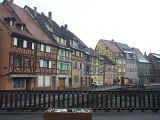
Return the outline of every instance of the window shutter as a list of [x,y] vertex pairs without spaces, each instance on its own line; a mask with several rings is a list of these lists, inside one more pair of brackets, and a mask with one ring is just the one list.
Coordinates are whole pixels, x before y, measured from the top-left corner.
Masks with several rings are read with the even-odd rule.
[[34,50],[34,43],[32,43],[32,50]]
[[15,36],[13,40],[14,40],[14,44],[13,42],[14,46],[17,46],[17,38]]
[[25,39],[23,42],[23,48],[27,48],[27,41]]
[[49,76],[45,76],[45,86],[48,87],[50,86],[50,77]]
[[39,76],[38,79],[38,87],[43,87],[43,76]]
[[52,61],[49,61],[49,68],[52,68]]
[[41,44],[41,51],[44,51],[44,46],[45,45]]

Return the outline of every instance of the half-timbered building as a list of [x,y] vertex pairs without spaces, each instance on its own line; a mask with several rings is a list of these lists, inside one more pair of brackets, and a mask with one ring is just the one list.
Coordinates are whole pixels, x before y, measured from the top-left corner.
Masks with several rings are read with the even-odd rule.
[[58,89],[62,90],[68,88],[69,88],[73,85],[70,84],[71,78],[71,70],[72,62],[71,64],[72,53],[71,49],[69,47],[68,43],[69,41],[65,35],[64,31],[62,29],[56,22],[52,20],[52,12],[48,12],[48,16],[45,16],[44,13],[41,13],[41,14],[37,12],[37,8],[31,9],[30,7],[26,6],[25,7],[25,8],[28,12],[33,18],[40,26],[42,30],[46,33],[49,38],[52,39],[52,42],[57,44],[58,49],[57,54],[57,64],[56,62],[57,68],[56,80],[55,85],[56,89]]
[[54,89],[55,80],[56,76],[56,60],[57,48],[55,43],[53,43],[51,39],[49,39],[47,35],[42,31],[40,27],[32,18],[27,12],[25,9],[21,8],[13,3],[13,1],[9,1],[5,0],[4,2],[0,4],[0,30],[1,28],[0,35],[0,50],[2,53],[0,56],[1,61],[0,64],[0,89],[24,89],[28,90],[37,89]]

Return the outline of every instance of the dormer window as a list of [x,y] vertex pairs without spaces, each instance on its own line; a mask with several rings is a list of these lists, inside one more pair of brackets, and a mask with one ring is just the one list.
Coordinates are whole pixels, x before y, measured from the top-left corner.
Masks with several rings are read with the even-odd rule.
[[17,23],[16,25],[23,31],[25,27],[25,24],[23,23]]
[[14,24],[13,20],[10,20],[10,26],[14,26]]
[[8,17],[4,18],[6,22],[7,21],[9,23],[9,27],[10,25],[11,27],[15,25],[14,24],[16,20],[15,18],[11,16],[12,17]]
[[18,40],[15,36],[13,39],[13,46],[17,46],[18,44],[17,45],[18,41]]

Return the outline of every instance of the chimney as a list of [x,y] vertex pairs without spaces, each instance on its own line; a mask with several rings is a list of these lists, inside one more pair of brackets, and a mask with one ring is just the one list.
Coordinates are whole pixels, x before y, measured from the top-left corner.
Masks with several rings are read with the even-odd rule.
[[34,13],[35,17],[37,13],[37,7],[34,7],[34,11],[33,9]]
[[52,19],[52,12],[48,12],[48,15],[49,19]]
[[34,7],[34,11],[37,12],[37,7]]
[[67,29],[68,25],[66,24],[65,23],[64,28]]

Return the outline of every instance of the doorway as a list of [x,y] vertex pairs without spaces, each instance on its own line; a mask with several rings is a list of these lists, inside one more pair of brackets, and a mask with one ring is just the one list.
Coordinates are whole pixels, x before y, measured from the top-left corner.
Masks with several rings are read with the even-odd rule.
[[59,88],[60,90],[64,90],[65,88],[65,78],[59,78]]

